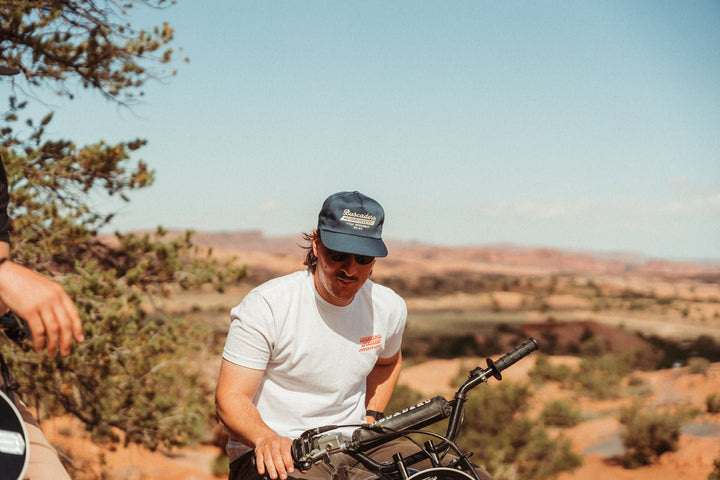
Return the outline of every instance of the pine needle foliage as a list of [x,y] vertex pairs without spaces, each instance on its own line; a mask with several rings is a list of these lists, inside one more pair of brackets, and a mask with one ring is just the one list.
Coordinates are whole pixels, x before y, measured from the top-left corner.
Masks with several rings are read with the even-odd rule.
[[[0,61],[3,66],[19,70],[19,77],[27,90],[50,89],[59,95],[71,98],[75,98],[75,87],[96,91],[112,101],[131,102],[143,95],[142,87],[149,78],[164,78],[176,73],[169,68],[175,50],[170,46],[175,31],[167,22],[148,29],[134,27],[130,21],[132,9],[143,7],[156,9],[168,7],[176,2],[169,0],[84,0],[7,0],[0,3]],[[135,18],[142,15],[140,11],[135,13]]]
[[80,419],[97,442],[141,444],[149,448],[181,446],[199,439],[211,418],[212,405],[196,359],[206,333],[202,327],[164,314],[155,307],[154,300],[171,292],[211,284],[220,290],[245,275],[245,268],[221,263],[192,243],[192,232],[171,235],[159,227],[154,233],[99,235],[112,226],[113,212],[98,211],[97,206],[110,197],[129,201],[132,191],[153,185],[154,173],[144,161],[133,159],[146,142],[140,138],[111,144],[102,140],[81,146],[71,140],[47,138],[53,115],[51,111],[38,119],[27,113],[30,105],[44,106],[42,93],[73,99],[79,88],[96,91],[115,104],[128,106],[142,96],[145,82],[174,74],[168,67],[173,55],[173,30],[167,23],[148,30],[133,28],[129,11],[136,7],[162,8],[173,3],[163,0],[127,0],[53,1],[11,0],[0,3],[0,65],[19,72],[15,76],[0,76],[0,84],[9,94],[7,109],[0,113],[0,155],[7,172],[10,189],[11,249],[13,260],[60,282],[76,303],[82,317],[86,339],[67,359],[25,352],[5,341],[0,347],[11,366],[21,397],[43,415],[69,413]]

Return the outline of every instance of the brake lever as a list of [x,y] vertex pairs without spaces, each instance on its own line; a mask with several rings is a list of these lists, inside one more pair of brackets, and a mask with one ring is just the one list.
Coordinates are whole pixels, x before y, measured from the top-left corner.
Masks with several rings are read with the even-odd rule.
[[[322,429],[315,429],[305,432],[293,442],[292,451],[295,467],[302,471],[307,471],[316,463],[323,460],[328,461],[330,453],[336,453],[344,451],[347,445],[341,433],[337,433],[322,435],[315,434]],[[324,431],[330,430],[330,428],[321,430]]]

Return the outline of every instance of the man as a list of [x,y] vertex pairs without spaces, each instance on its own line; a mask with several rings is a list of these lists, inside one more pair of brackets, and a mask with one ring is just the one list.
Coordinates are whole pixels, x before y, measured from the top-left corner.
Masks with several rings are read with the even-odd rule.
[[349,472],[354,468],[335,458],[332,468],[321,464],[305,474],[294,471],[291,449],[292,440],[308,429],[324,425],[356,425],[374,421],[387,406],[399,375],[401,366],[401,342],[407,315],[406,303],[394,292],[369,280],[376,257],[387,257],[387,249],[381,237],[384,220],[384,209],[374,200],[356,191],[335,193],[326,199],[319,214],[317,229],[305,238],[310,241],[304,262],[309,268],[270,281],[252,290],[231,313],[232,320],[225,346],[216,392],[217,414],[229,433],[230,479],[257,479],[266,474],[271,478],[329,478],[333,468],[340,478],[352,478]]
[[[84,341],[81,321],[77,310],[71,299],[60,285],[28,269],[9,260],[9,219],[7,213],[7,207],[9,200],[8,184],[4,167],[0,160],[0,315],[11,310],[26,321],[31,332],[35,352],[39,354],[46,348],[49,355],[54,355],[58,352],[65,357],[70,353],[74,338],[78,343]],[[70,479],[60,461],[56,451],[47,441],[39,427],[23,403],[16,398],[15,403],[26,424],[30,443],[28,465],[25,478],[30,480],[43,479]]]

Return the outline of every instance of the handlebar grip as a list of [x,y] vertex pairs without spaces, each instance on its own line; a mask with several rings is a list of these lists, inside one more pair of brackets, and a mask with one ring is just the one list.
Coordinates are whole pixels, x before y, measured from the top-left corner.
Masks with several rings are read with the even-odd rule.
[[511,366],[534,351],[538,350],[539,346],[537,341],[531,337],[520,345],[494,362],[488,358],[488,365],[493,371],[493,375],[497,378],[499,377],[501,371]]
[[440,395],[384,418],[370,425],[370,428],[362,428],[355,430],[352,434],[352,441],[360,451],[367,450],[402,435],[402,431],[421,428],[448,417],[451,412],[451,407],[449,402]]

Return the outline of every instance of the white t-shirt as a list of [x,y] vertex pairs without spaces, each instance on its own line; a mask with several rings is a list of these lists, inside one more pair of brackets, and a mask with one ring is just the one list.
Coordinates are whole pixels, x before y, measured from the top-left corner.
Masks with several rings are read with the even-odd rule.
[[[311,272],[304,270],[271,280],[252,290],[231,312],[231,323],[223,354],[224,359],[242,366],[266,371],[253,401],[266,424],[281,436],[295,438],[308,429],[325,425],[360,424],[365,420],[366,378],[379,358],[393,357],[400,349],[407,313],[405,301],[390,289],[367,280],[348,307],[335,306],[322,299],[315,289]],[[250,448],[230,437],[228,452],[231,462]]]

